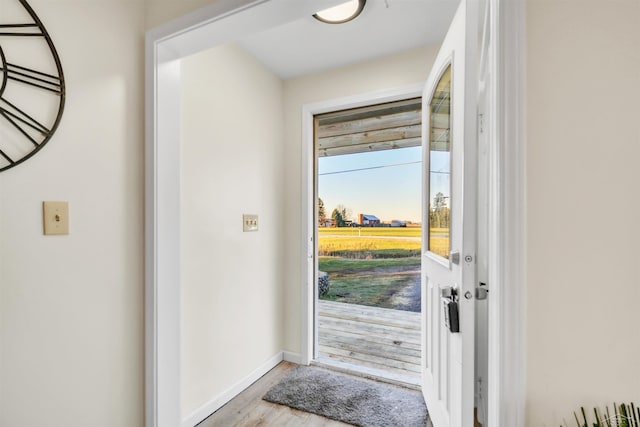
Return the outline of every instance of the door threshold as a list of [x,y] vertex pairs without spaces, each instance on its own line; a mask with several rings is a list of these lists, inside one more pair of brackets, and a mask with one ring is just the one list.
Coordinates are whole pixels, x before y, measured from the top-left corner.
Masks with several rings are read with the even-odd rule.
[[330,358],[321,356],[311,361],[311,365],[320,367],[364,378],[387,383],[394,385],[419,391],[421,391],[421,387],[420,380],[414,377],[391,373],[380,369],[371,368],[335,360]]

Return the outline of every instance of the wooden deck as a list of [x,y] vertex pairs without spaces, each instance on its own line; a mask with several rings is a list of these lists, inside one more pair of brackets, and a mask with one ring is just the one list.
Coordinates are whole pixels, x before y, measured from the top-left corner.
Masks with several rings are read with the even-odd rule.
[[318,300],[318,358],[316,362],[370,377],[382,378],[392,382],[416,386],[421,384],[421,336],[420,327],[421,315],[419,313]]

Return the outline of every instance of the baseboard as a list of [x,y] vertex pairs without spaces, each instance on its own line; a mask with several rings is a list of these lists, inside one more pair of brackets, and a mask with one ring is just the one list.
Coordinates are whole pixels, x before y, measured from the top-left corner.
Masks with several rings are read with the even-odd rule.
[[283,353],[283,360],[300,365],[301,363],[302,365],[302,357],[300,353],[296,353],[285,351]]
[[287,354],[295,357],[295,353],[279,352],[248,375],[227,390],[223,392],[193,412],[186,418],[182,420],[181,427],[194,427],[251,385],[265,374],[278,365],[281,361],[286,360]]

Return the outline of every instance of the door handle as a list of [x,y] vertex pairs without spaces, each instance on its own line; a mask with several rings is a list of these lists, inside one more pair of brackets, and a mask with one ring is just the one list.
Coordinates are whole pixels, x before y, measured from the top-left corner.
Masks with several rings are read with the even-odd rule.
[[448,328],[451,333],[457,333],[460,331],[459,320],[458,297],[457,295],[458,291],[456,287],[448,286],[440,286],[440,292],[444,317],[444,325]]
[[441,298],[446,300],[457,301],[458,297],[457,292],[457,288],[453,286],[441,286],[440,289],[440,294]]

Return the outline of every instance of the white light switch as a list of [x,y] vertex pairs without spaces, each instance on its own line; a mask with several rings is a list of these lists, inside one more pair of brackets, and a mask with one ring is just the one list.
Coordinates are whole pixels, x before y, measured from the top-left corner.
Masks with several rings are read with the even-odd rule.
[[44,201],[43,204],[43,217],[44,235],[64,235],[69,234],[69,213],[68,202]]
[[258,215],[243,214],[243,232],[259,231],[258,230]]

